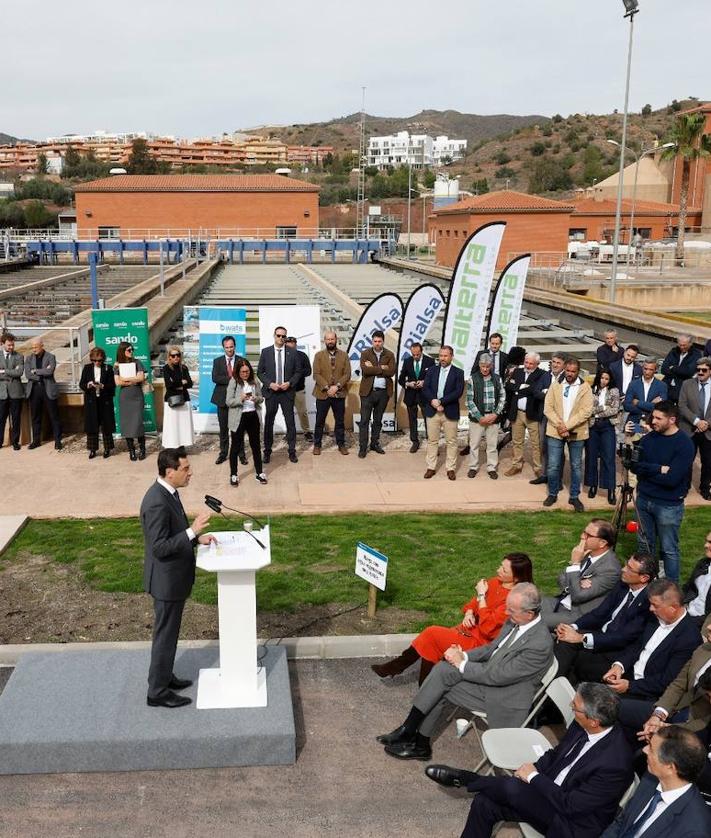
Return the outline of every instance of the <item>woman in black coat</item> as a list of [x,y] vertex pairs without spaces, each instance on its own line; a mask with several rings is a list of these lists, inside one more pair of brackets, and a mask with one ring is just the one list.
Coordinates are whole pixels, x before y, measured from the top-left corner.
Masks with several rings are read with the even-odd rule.
[[178,346],[169,346],[167,352],[168,361],[163,368],[163,376],[165,384],[165,401],[162,434],[162,448],[190,447],[194,440],[192,414],[189,391],[193,384],[188,368],[182,362],[182,353]]
[[83,367],[79,385],[84,394],[84,409],[85,429],[87,436],[87,447],[89,451],[89,459],[93,459],[97,454],[99,439],[99,431],[101,431],[104,450],[103,457],[107,458],[114,447],[113,435],[116,429],[114,405],[115,383],[113,369],[106,364],[106,355],[103,349],[96,347],[89,354],[90,362]]

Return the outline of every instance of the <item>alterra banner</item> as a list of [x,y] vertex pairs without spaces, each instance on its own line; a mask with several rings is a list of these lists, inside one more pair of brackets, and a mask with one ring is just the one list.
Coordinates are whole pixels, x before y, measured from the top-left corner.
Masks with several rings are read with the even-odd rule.
[[443,344],[451,345],[454,350],[454,362],[468,377],[481,342],[496,263],[505,227],[505,222],[491,222],[480,227],[467,239],[456,262],[445,317]]
[[423,343],[426,339],[439,314],[444,311],[445,301],[440,289],[432,284],[425,284],[417,288],[410,297],[406,306],[399,338],[398,355],[398,375],[403,362],[412,355],[411,348],[414,343]]
[[402,317],[403,309],[402,299],[396,294],[390,293],[384,293],[373,300],[363,313],[355,330],[348,349],[348,354],[351,365],[351,374],[353,379],[360,379],[361,374],[360,365],[360,356],[363,351],[372,345],[372,333],[377,330],[381,330],[385,333],[399,323]]
[[501,333],[503,341],[502,345],[506,351],[516,344],[518,334],[524,290],[530,261],[530,254],[526,254],[511,261],[505,268],[500,277],[495,290],[487,337],[494,333]]
[[[134,359],[140,361],[146,371],[146,379],[149,383],[152,379],[147,308],[136,308],[134,309],[105,309],[92,311],[93,330],[95,346],[104,350],[107,357],[107,364],[115,365],[118,346],[124,340],[134,347]],[[144,395],[144,428],[146,432],[156,432],[156,421],[153,391]],[[120,435],[119,387],[117,388],[115,398],[115,410],[117,421],[117,435]]]

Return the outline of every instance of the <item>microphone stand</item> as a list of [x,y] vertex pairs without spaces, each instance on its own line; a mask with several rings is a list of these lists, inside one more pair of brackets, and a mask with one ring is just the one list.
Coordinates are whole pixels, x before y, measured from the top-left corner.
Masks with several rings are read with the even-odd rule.
[[[208,495],[205,495],[205,503],[212,511],[216,512],[226,518],[227,517],[222,510],[224,504],[218,499]],[[264,525],[260,521],[247,513],[225,506],[229,510],[237,513],[255,522],[263,529]],[[250,530],[244,530],[263,550],[266,549],[266,545],[261,542]]]

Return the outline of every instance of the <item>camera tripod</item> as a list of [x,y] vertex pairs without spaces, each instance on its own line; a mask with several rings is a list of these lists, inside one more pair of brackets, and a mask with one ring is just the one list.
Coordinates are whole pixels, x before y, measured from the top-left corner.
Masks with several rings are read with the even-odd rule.
[[[628,508],[631,504],[636,513],[637,510],[634,495],[635,488],[629,483],[629,468],[623,468],[622,473],[622,482],[618,485],[619,493],[619,498],[614,510],[611,523],[615,529],[616,536],[619,538],[620,532],[625,528],[628,518]],[[640,540],[646,541],[639,514],[637,512],[637,520],[639,536]]]

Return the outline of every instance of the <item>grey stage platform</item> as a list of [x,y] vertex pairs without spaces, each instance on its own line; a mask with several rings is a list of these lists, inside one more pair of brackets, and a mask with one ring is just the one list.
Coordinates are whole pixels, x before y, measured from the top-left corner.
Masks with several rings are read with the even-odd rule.
[[[149,708],[146,704],[146,679],[150,652],[123,650],[27,654],[22,657],[0,697],[0,774],[60,773],[96,771],[117,771],[287,764],[295,763],[295,728],[285,648],[271,646],[261,663],[267,667],[268,704],[267,708],[197,710],[194,704],[179,709]],[[197,680],[198,670],[218,665],[217,649],[179,650],[175,667],[176,675]],[[197,683],[184,692],[195,700]]]

